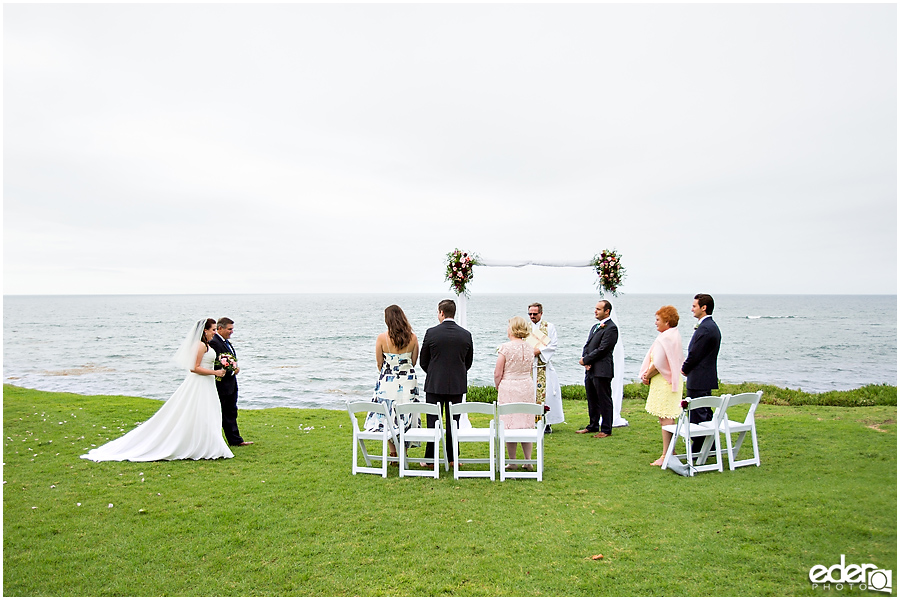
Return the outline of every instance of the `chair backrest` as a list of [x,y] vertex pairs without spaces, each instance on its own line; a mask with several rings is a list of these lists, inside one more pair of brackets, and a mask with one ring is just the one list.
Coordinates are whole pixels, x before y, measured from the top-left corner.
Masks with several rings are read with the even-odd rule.
[[536,422],[535,427],[544,429],[543,418],[545,413],[543,404],[531,403],[507,403],[497,405],[497,415],[522,414],[531,414],[540,416],[542,419]]
[[463,403],[450,404],[450,413],[452,417],[461,414],[468,414],[473,413],[494,415],[496,406],[494,403],[476,402],[463,402]]
[[744,404],[750,404],[748,412],[744,420],[744,423],[749,423],[753,421],[755,411],[760,401],[763,392],[761,391],[747,393],[743,393],[731,396],[728,401],[724,406],[725,414],[733,406]]
[[394,409],[397,414],[422,414],[435,415],[441,418],[441,409],[440,405],[420,402],[410,402],[408,403],[398,403],[394,404]]
[[707,396],[687,399],[689,402],[688,410],[707,407],[717,409],[725,405],[725,403],[730,396],[726,394],[720,397],[718,396]]
[[356,413],[364,412],[366,413],[373,412],[387,416],[389,414],[386,406],[383,402],[361,401],[347,401],[347,410],[354,425],[358,430],[359,426],[356,416]]

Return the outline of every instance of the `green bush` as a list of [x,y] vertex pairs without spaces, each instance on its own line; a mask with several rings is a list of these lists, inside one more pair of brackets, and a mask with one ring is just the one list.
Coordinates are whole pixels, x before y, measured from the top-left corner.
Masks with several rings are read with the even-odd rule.
[[[497,402],[497,389],[491,386],[468,386],[467,401],[492,402]],[[583,385],[562,385],[561,390],[562,398],[566,400],[573,400],[586,401],[586,393]],[[646,399],[649,388],[638,383],[631,383],[624,386],[624,394],[625,398],[641,398]]]
[[860,407],[869,406],[897,406],[897,387],[884,384],[878,385],[868,385],[853,390],[843,391],[832,391],[820,393],[810,393],[792,389],[763,384],[745,382],[740,384],[726,384],[720,383],[718,394],[735,394],[762,390],[763,394],[761,402],[765,404],[797,406],[809,405],[822,406]]
[[[728,384],[720,382],[718,390],[714,391],[717,395],[728,394],[736,394],[763,390],[762,404],[789,406],[803,406],[807,405],[824,406],[859,407],[868,406],[897,406],[897,387],[885,384],[873,384],[846,391],[832,391],[820,393],[812,393],[769,385],[747,382],[739,384]],[[646,400],[650,387],[639,382],[632,382],[624,385],[623,395],[625,399]],[[562,393],[563,399],[586,401],[585,391],[583,385],[563,385]]]
[[498,394],[495,387],[491,386],[468,386],[466,401],[477,402],[496,403]]

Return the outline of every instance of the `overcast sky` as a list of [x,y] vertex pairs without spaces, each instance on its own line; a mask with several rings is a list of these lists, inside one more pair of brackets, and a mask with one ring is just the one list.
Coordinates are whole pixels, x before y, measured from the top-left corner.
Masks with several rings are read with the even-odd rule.
[[[433,5],[261,5],[5,4],[3,8],[4,294],[359,292],[446,292],[444,255],[456,247],[494,259],[587,260],[604,248],[618,248],[628,270],[623,293],[897,293],[897,9],[895,4],[765,5]],[[481,268],[476,270],[473,293],[591,292],[595,278],[589,268]]]

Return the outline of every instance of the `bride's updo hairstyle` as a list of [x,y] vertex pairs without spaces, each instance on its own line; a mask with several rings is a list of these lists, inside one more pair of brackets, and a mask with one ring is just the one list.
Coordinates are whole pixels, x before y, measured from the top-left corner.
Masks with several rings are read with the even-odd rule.
[[515,316],[509,320],[509,327],[512,334],[517,338],[524,339],[530,335],[532,331],[529,321],[526,321],[523,317]]
[[388,328],[389,337],[392,343],[396,346],[398,350],[403,350],[411,341],[413,332],[410,324],[405,314],[399,306],[395,305],[391,305],[385,309],[385,322]]

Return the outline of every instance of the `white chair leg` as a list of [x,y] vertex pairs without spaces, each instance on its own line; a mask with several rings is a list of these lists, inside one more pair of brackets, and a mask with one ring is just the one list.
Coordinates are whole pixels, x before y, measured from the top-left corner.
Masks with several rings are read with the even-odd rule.
[[755,460],[755,466],[760,467],[760,460],[758,448],[758,444],[755,426],[751,431],[751,438]]
[[716,462],[718,472],[723,472],[724,462],[722,455],[719,435],[716,431],[714,441],[713,450],[716,454]]
[[543,440],[539,440],[536,445],[537,455],[537,479],[539,482],[542,481],[543,467]]
[[365,440],[361,439],[358,439],[359,448],[362,452],[364,460],[366,464],[366,467],[371,467],[372,465],[369,455],[368,451],[365,444]]
[[454,479],[459,480],[459,450],[458,435],[458,431],[453,434],[453,441],[454,455],[458,458],[454,463],[453,473]]
[[506,478],[506,467],[505,440],[502,435],[498,437],[498,451],[497,455],[498,459],[498,467],[500,475],[500,481],[504,482]]
[[730,431],[726,431],[726,451],[728,459],[729,467],[729,471],[734,471],[736,467],[735,463],[737,459],[737,456],[735,448],[732,443],[732,437]]
[[405,439],[404,439],[402,434],[401,434],[398,447],[398,455],[399,477],[405,477],[405,471],[408,467]]
[[492,431],[491,439],[489,443],[489,456],[490,478],[491,481],[495,481],[496,461],[495,446],[495,442],[496,436],[494,436]]
[[666,451],[661,469],[663,470],[667,469],[668,462],[672,458],[674,454],[675,446],[677,442],[679,434],[679,428],[676,424],[676,427],[673,433]]
[[[449,465],[448,450],[446,440],[442,439],[443,454],[444,468],[445,471],[449,471]],[[437,459],[437,451],[436,453],[436,461]]]
[[437,432],[435,436],[435,445],[434,466],[434,478],[439,480],[439,465],[440,467],[439,458],[440,453],[439,450],[439,446],[444,446],[444,453],[446,456],[446,444],[441,444],[442,440],[440,438],[440,432]]
[[742,431],[739,435],[734,447],[734,455],[736,460],[743,442],[746,435],[747,431]]

